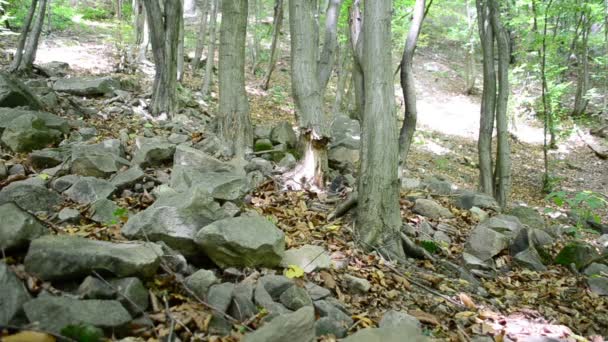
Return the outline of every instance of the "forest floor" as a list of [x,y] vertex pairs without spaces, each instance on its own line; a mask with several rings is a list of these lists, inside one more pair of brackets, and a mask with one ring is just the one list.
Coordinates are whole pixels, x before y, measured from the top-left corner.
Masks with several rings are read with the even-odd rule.
[[[544,272],[535,272],[513,266],[508,255],[501,256],[504,272],[491,279],[481,279],[478,286],[462,281],[441,261],[420,260],[406,266],[397,267],[383,261],[374,253],[368,254],[356,248],[352,237],[352,223],[348,216],[337,220],[328,220],[327,214],[334,208],[312,194],[280,191],[273,182],[266,182],[253,195],[252,203],[258,211],[277,218],[279,227],[286,231],[288,248],[311,244],[320,244],[326,247],[334,260],[343,261],[347,268],[316,273],[310,280],[331,289],[351,311],[355,320],[351,331],[375,325],[387,309],[405,310],[422,322],[427,333],[437,337],[454,341],[470,341],[473,337],[496,331],[513,336],[563,336],[567,325],[580,338],[598,333],[608,335],[608,301],[586,289],[580,276],[563,267],[551,266]],[[479,95],[464,96],[461,89],[463,82],[457,71],[459,66],[442,54],[422,48],[416,58],[416,77],[418,93],[419,125],[407,171],[409,177],[424,178],[431,175],[443,178],[462,188],[475,189],[478,175],[476,160],[479,102]],[[513,187],[512,202],[530,206],[540,211],[550,205],[541,190],[543,165],[542,127],[525,113],[518,113],[517,128],[512,131]],[[90,33],[83,38],[70,35],[55,34],[41,44],[37,55],[40,62],[59,61],[67,62],[75,74],[105,75],[114,73],[118,61],[115,47],[107,35]],[[575,192],[587,190],[608,194],[608,161],[599,159],[586,147],[579,134],[588,134],[588,129],[575,127],[570,135],[559,142],[559,149],[551,152],[553,173],[559,177],[559,188]],[[290,97],[289,68],[287,59],[280,57],[271,89],[264,91],[259,88],[260,78],[248,72],[248,89],[253,123],[293,122],[294,107]],[[459,215],[448,223],[457,228],[451,244],[440,252],[440,258],[458,263],[468,234],[475,222],[467,212],[460,212],[451,206],[448,198],[439,198],[441,202]],[[109,117],[110,122],[98,117],[90,121],[106,137],[116,137],[118,128],[128,124],[133,131],[141,133],[140,121]],[[373,289],[366,295],[350,295],[342,289],[340,281],[346,271],[371,281]],[[421,217],[412,213],[408,194],[404,194],[401,204],[404,221],[419,224]],[[184,304],[170,308],[176,315],[201,310],[200,304]],[[188,75],[184,81],[196,100],[201,78]],[[136,79],[145,94],[149,88],[150,78],[136,75]],[[216,93],[212,93],[212,100],[202,106],[211,114],[214,110]],[[102,234],[112,239],[120,235],[118,226]],[[555,254],[564,244],[558,241],[552,250]],[[287,57],[287,51],[282,51],[280,56]],[[399,97],[400,87],[395,88]]]

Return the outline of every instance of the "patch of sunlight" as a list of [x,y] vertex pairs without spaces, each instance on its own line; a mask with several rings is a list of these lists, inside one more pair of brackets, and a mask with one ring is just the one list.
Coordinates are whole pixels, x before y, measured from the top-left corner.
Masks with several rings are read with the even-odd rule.
[[437,155],[446,155],[451,153],[451,150],[440,145],[433,141],[429,140],[425,140],[421,148],[427,151]]
[[111,22],[106,22],[92,21],[84,19],[82,14],[77,14],[79,15],[76,15],[71,18],[72,22],[85,25],[90,27],[105,28],[111,28],[115,27],[115,23]]

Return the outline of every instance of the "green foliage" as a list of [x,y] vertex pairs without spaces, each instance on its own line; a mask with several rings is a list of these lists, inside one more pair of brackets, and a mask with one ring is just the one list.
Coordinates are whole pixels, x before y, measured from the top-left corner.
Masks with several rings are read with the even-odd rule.
[[61,334],[66,337],[72,338],[74,340],[81,342],[98,342],[103,341],[104,336],[102,330],[96,327],[90,325],[80,324],[78,325],[69,325],[65,327],[61,330]]
[[110,19],[112,18],[112,14],[110,12],[103,8],[99,7],[86,7],[81,10],[82,17],[83,19],[90,20],[101,20]]
[[552,202],[559,207],[563,208],[568,207],[573,213],[577,221],[576,226],[581,229],[586,225],[586,221],[592,220],[598,223],[601,223],[601,218],[597,213],[597,211],[608,207],[608,200],[601,194],[590,191],[583,191],[573,194],[562,191],[557,191],[549,194],[545,199]]
[[433,254],[439,251],[440,249],[440,247],[435,241],[431,240],[425,240],[421,241],[421,246],[430,253]]

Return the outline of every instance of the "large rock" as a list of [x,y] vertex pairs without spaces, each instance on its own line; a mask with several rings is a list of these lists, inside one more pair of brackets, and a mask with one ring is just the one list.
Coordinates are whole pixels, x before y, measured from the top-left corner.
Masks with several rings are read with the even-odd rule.
[[82,300],[66,297],[54,297],[49,295],[45,295],[32,300],[26,303],[24,307],[25,312],[30,322],[38,322],[37,328],[56,333],[60,333],[62,329],[69,325],[90,325],[102,328],[118,328],[128,323],[133,318],[118,300]]
[[220,200],[235,201],[241,199],[250,189],[247,179],[244,175],[220,172],[202,172],[197,169],[185,166],[175,166],[171,178],[171,187],[179,192],[186,191],[194,186],[198,186],[209,192],[213,198]]
[[477,207],[481,209],[490,209],[495,211],[499,211],[500,207],[496,201],[492,196],[486,194],[468,191],[464,191],[457,196],[455,201],[455,205],[459,208],[468,210],[474,207]]
[[115,90],[120,88],[118,82],[110,77],[72,77],[57,80],[52,86],[55,91],[68,93],[81,96],[96,96],[110,94]]
[[545,227],[545,223],[543,218],[538,212],[538,211],[532,208],[524,206],[518,206],[511,209],[507,214],[517,217],[521,223],[532,228],[541,229]]
[[233,290],[232,297],[233,295],[233,300],[228,312],[231,316],[235,317],[238,321],[243,321],[247,320],[256,315],[258,311],[253,301],[254,285],[247,279],[240,283],[236,284]]
[[421,215],[432,219],[447,218],[452,218],[453,216],[449,209],[442,206],[436,202],[432,200],[426,199],[417,199],[413,208],[414,212]]
[[332,334],[339,338],[341,338],[345,336],[348,330],[353,324],[353,320],[349,314],[327,300],[321,300],[314,302],[315,309],[320,318],[315,324],[316,335],[318,336]]
[[0,206],[0,249],[5,250],[9,250],[26,246],[30,241],[48,233],[47,229],[37,218],[26,212],[13,203],[6,203]]
[[116,187],[109,182],[104,180],[92,177],[82,177],[67,190],[64,193],[68,198],[77,203],[82,204],[90,204],[101,199],[106,199],[116,191]]
[[111,178],[111,182],[117,189],[122,190],[130,187],[145,177],[145,173],[140,167],[136,165],[131,167],[125,171],[117,173],[116,175]]
[[322,269],[327,269],[331,267],[331,259],[329,255],[322,246],[306,245],[299,248],[293,248],[286,251],[285,255],[280,264],[280,266],[285,268],[294,265],[298,266],[308,273]]
[[86,299],[112,299],[119,300],[122,304],[131,314],[136,315],[140,314],[146,310],[149,306],[148,291],[143,284],[138,278],[133,277],[103,280],[92,276],[89,276],[82,282],[77,291],[79,295]]
[[158,166],[172,161],[176,148],[176,146],[165,139],[156,137],[152,138],[146,138],[138,137],[135,142],[136,151],[135,152],[132,160],[133,164],[143,167]]
[[0,73],[0,107],[15,107],[26,106],[32,109],[39,109],[41,105],[36,96],[18,79],[6,73]]
[[341,114],[335,116],[331,128],[332,137],[331,148],[341,146],[351,150],[359,150],[361,143],[361,131],[360,124],[357,120],[356,121],[345,115]]
[[244,336],[243,342],[282,342],[286,341],[295,342],[311,342],[315,341],[315,332],[314,325],[315,319],[314,310],[311,306],[307,306],[293,313],[280,316],[253,332]]
[[213,271],[201,269],[191,275],[185,279],[185,285],[192,291],[202,300],[206,300],[208,291],[211,286],[219,283],[219,279],[218,279]]
[[295,147],[297,143],[297,137],[294,131],[292,126],[287,122],[282,122],[272,128],[270,137],[271,141],[277,144],[284,144],[290,147]]
[[376,328],[369,328],[360,330],[356,333],[342,340],[344,342],[402,342],[406,340],[408,341],[417,342],[428,341],[428,338],[423,335],[419,330],[409,325],[399,325],[399,326]]
[[22,114],[6,123],[0,141],[14,152],[29,152],[33,150],[40,149],[52,145],[58,144],[63,138],[63,131],[55,129],[47,125],[43,117],[37,112],[29,112]]
[[71,172],[78,175],[102,178],[107,178],[119,171],[122,167],[130,165],[130,162],[124,158],[124,153],[120,141],[112,139],[97,144],[87,145],[75,145],[72,149],[72,157]]
[[220,173],[225,172],[230,173],[234,173],[238,170],[234,165],[221,161],[202,151],[183,145],[178,145],[175,150],[174,159],[174,166],[178,166],[196,169],[201,172],[216,172]]
[[62,199],[60,195],[53,191],[41,185],[26,180],[12,183],[5,187],[0,192],[0,204],[11,202],[13,202],[23,209],[32,212],[51,212],[62,203]]
[[9,126],[13,120],[26,115],[32,115],[43,121],[45,127],[54,130],[59,131],[63,134],[69,133],[70,128],[68,121],[56,115],[47,112],[10,108],[0,108],[0,133]]
[[194,241],[195,236],[200,229],[213,222],[228,216],[220,206],[203,187],[195,186],[185,192],[161,196],[152,206],[130,218],[127,223],[122,229],[122,234],[131,239],[136,238],[154,241],[163,241],[172,248],[182,253],[188,258],[197,255],[201,251]]
[[196,241],[207,255],[218,265],[223,268],[232,266],[243,267],[254,267],[258,266],[271,268],[278,266],[284,256],[285,242],[284,233],[264,217],[255,217],[244,217],[230,218],[218,221],[202,228],[196,235]]
[[65,279],[84,277],[94,271],[109,272],[118,277],[140,276],[149,277],[155,274],[160,262],[160,257],[163,253],[161,247],[155,244],[134,242],[130,243],[115,243],[91,240],[83,238],[63,235],[61,236],[44,236],[32,242],[24,262],[27,271],[32,273],[44,280]]
[[608,296],[608,266],[603,264],[593,263],[584,270],[585,277],[586,276],[588,285],[591,290],[599,295],[604,296]]
[[387,327],[395,327],[399,326],[404,325],[411,327],[411,329],[417,331],[420,335],[422,332],[421,325],[418,319],[404,312],[392,310],[388,310],[383,316],[378,326],[382,328]]
[[558,254],[555,258],[555,263],[565,266],[570,266],[570,264],[574,264],[576,268],[580,270],[590,264],[594,260],[599,257],[599,254],[594,247],[588,244],[581,241],[573,241],[575,242],[568,243]]
[[489,260],[494,256],[498,254],[509,246],[510,242],[514,239],[522,228],[522,225],[516,217],[505,215],[499,215],[486,220],[476,226],[470,234],[465,246],[465,252],[478,258],[483,261]]
[[0,325],[8,325],[12,320],[22,309],[24,303],[30,300],[30,296],[24,285],[2,260],[0,263]]
[[29,159],[32,166],[36,169],[41,170],[39,169],[51,168],[56,166],[66,161],[69,157],[71,153],[71,149],[64,147],[57,148],[48,148],[34,151],[29,155]]

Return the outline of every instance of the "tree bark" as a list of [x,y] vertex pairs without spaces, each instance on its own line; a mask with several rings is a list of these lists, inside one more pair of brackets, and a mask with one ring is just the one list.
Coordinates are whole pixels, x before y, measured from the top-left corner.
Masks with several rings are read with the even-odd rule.
[[291,44],[291,64],[292,90],[299,121],[300,137],[303,150],[303,158],[294,169],[285,175],[287,189],[298,190],[307,188],[314,189],[324,188],[324,171],[327,167],[327,145],[329,138],[328,126],[325,121],[318,77],[318,66],[316,57],[318,49],[317,40],[311,32],[315,32],[316,1],[289,1]]
[[179,30],[178,37],[177,60],[177,81],[180,82],[182,81],[184,70],[184,52],[185,46],[184,48],[185,41],[184,43],[185,35],[184,19],[183,8],[183,0],[180,0],[182,8],[182,13],[179,18],[179,22],[178,26]]
[[270,59],[264,83],[262,88],[265,90],[268,90],[272,74],[276,66],[277,52],[277,47],[279,42],[280,34],[284,16],[283,4],[283,0],[275,0],[274,12],[272,41],[270,53]]
[[135,35],[134,50],[135,62],[140,63],[146,59],[146,53],[150,40],[147,18],[145,7],[142,0],[133,0],[134,21]]
[[37,15],[35,20],[31,31],[28,37],[23,55],[22,60],[17,70],[23,71],[27,73],[31,72],[36,56],[39,40],[42,30],[45,17],[45,13],[47,5],[47,0],[40,0],[38,8]]
[[364,17],[363,36],[363,69],[365,89],[365,107],[362,122],[362,137],[361,160],[358,184],[359,197],[355,231],[360,244],[367,250],[377,249],[386,256],[404,258],[404,253],[400,236],[401,223],[399,198],[397,124],[394,112],[395,108],[394,97],[393,71],[391,65],[391,26],[392,0],[375,0],[366,3]]
[[497,44],[498,60],[498,89],[496,105],[497,149],[496,164],[494,176],[495,190],[495,197],[497,201],[502,208],[506,208],[511,187],[511,161],[510,156],[511,152],[510,148],[508,126],[507,114],[509,94],[509,66],[510,62],[509,39],[509,34],[503,25],[500,19],[500,7],[496,0],[491,0],[491,23],[495,36]]
[[177,107],[176,91],[177,83],[177,64],[179,36],[179,27],[183,14],[181,0],[169,0],[164,3],[164,8],[162,11],[157,0],[143,0],[146,7],[146,12],[150,29],[150,33],[154,58],[156,67],[151,106],[151,114],[158,116],[164,113],[170,116],[176,113]]
[[352,73],[354,92],[354,104],[355,106],[354,115],[356,119],[361,120],[363,113],[365,101],[363,72],[362,67],[363,41],[362,27],[364,18],[362,17],[360,6],[361,0],[353,0],[353,3],[349,11],[349,24],[350,32],[349,37],[352,49],[353,61]]
[[582,30],[581,58],[577,82],[577,87],[575,99],[574,108],[571,115],[575,117],[583,115],[588,105],[588,101],[585,96],[588,88],[589,70],[589,48],[588,44],[591,26],[591,21],[585,14]]
[[218,122],[218,133],[221,139],[231,147],[232,154],[239,158],[244,158],[245,154],[251,151],[253,142],[253,130],[249,116],[249,106],[245,86],[245,58],[248,0],[233,0],[231,1],[222,1],[222,16],[220,34],[219,63],[219,99]]
[[194,74],[198,68],[206,42],[207,34],[207,25],[208,21],[210,0],[202,0],[201,13],[201,20],[199,28],[199,32],[197,38],[197,42],[194,57],[191,64],[192,69]]
[[332,110],[333,115],[342,111],[342,105],[346,92],[347,82],[349,82],[348,77],[350,73],[350,63],[352,59],[349,52],[349,48],[346,43],[339,49],[339,53],[342,54],[340,63],[337,71],[338,77],[336,88],[336,95]]
[[250,26],[252,27],[251,38],[252,38],[250,46],[251,56],[251,71],[255,76],[255,71],[259,62],[260,42],[258,31],[260,24],[260,7],[262,4],[262,0],[250,0],[249,4],[250,6],[250,12],[253,13],[253,25]]
[[491,23],[491,12],[488,0],[476,0],[481,47],[483,52],[483,91],[480,115],[480,126],[478,142],[478,149],[480,176],[480,190],[484,193],[494,196],[493,173],[492,150],[492,136],[494,125],[496,102],[496,76],[494,58],[494,34]]
[[405,166],[416,127],[417,119],[416,93],[413,69],[413,59],[419,35],[423,24],[426,2],[425,0],[416,0],[414,11],[413,18],[406,41],[401,63],[401,71],[400,78],[405,105],[404,119],[399,138],[400,156],[400,165]]
[[467,16],[468,30],[468,40],[466,53],[465,68],[465,89],[464,93],[467,95],[471,95],[474,90],[476,81],[475,58],[475,50],[474,27],[474,12],[470,9],[469,0],[465,0]]
[[218,0],[211,0],[212,7],[210,20],[209,27],[210,32],[209,37],[207,59],[205,67],[205,74],[201,91],[204,97],[208,95],[212,82],[213,74],[213,70],[215,61],[216,45],[216,33],[217,31],[216,26],[219,3]]
[[340,11],[343,0],[328,0],[325,22],[325,32],[323,48],[319,59],[318,72],[318,77],[320,84],[320,89],[324,92],[330,79],[334,64],[336,50],[338,46],[337,33]]
[[21,35],[20,35],[15,54],[14,59],[8,70],[9,72],[13,72],[17,70],[20,66],[22,61],[23,55],[23,51],[29,34],[30,27],[36,11],[38,0],[32,0],[27,16],[24,19]]

